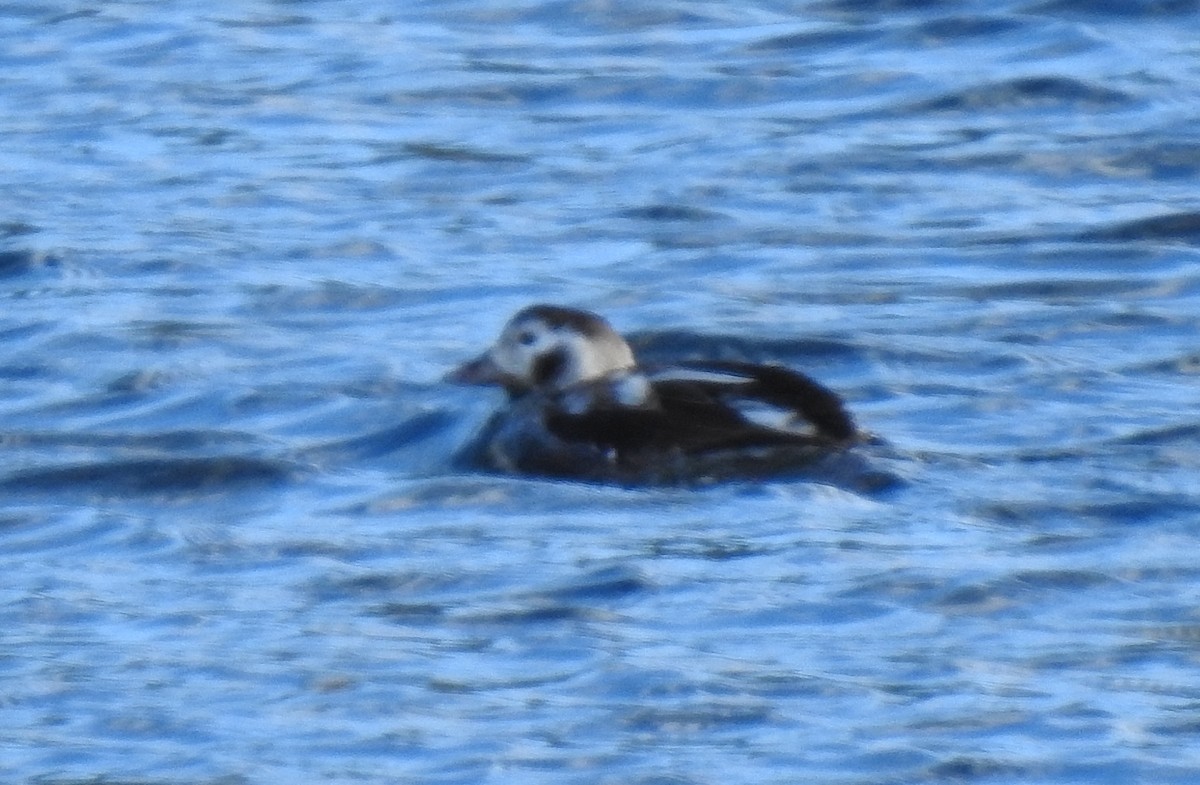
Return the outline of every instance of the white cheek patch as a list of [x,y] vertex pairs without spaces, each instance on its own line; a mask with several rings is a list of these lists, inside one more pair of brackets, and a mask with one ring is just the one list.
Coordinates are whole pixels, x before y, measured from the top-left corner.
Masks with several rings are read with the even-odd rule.
[[584,337],[564,329],[560,333],[560,342],[568,349],[567,353],[568,363],[560,380],[565,384],[573,384],[602,375],[603,369],[597,367]]
[[577,382],[601,378],[619,371],[624,371],[634,366],[634,360],[631,350],[618,336],[587,336],[566,328],[561,328],[560,333],[563,344],[568,347],[571,360],[570,382]]
[[[548,345],[555,343],[541,324],[522,324],[509,327],[494,346],[491,352],[494,362],[506,372],[520,378],[527,380],[531,373],[536,357],[545,351]],[[531,342],[521,341],[523,335],[533,336]]]
[[491,351],[491,357],[496,366],[505,372],[515,376],[521,377],[525,375],[526,371],[525,365],[521,360],[516,351],[511,346],[504,344],[495,346]]

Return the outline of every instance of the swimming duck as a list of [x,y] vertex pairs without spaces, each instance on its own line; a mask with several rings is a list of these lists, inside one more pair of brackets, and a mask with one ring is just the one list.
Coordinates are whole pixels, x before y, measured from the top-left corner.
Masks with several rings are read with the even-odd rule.
[[[675,481],[793,469],[850,446],[860,434],[838,396],[806,375],[780,366],[731,361],[688,361],[665,366],[640,366],[628,342],[597,313],[552,305],[532,305],[512,316],[488,351],[450,372],[446,379],[458,383],[496,385],[507,391],[508,405],[493,416],[468,451],[468,456],[495,470],[579,478],[638,482]],[[761,416],[770,410],[777,415],[772,423]]]

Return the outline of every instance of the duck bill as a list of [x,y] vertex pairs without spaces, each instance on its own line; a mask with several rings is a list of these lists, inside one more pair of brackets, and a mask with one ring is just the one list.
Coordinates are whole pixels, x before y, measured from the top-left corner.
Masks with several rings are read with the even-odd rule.
[[476,385],[506,385],[507,377],[494,362],[488,352],[452,370],[444,377],[447,382]]

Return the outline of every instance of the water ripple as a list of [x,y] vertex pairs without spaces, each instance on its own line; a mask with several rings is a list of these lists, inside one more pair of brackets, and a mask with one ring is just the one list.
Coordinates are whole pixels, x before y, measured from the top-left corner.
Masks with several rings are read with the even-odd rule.
[[[441,3],[151,4],[116,1],[88,10],[11,3],[0,17],[5,188],[0,240],[0,670],[11,732],[0,771],[11,782],[421,781],[865,783],[946,780],[1191,783],[1195,778],[1195,535],[1200,209],[1194,0],[1012,0],[985,5],[886,0],[785,3],[450,0]],[[703,357],[794,365],[842,393],[863,426],[881,437],[829,472],[686,488],[625,488],[480,474],[454,460],[502,395],[441,383],[445,370],[478,353],[515,309],[545,300],[592,308],[612,319],[647,363]]]
[[155,459],[136,459],[100,462],[18,471],[0,479],[0,488],[9,491],[52,493],[87,491],[113,496],[131,493],[198,492],[225,493],[231,487],[280,483],[296,475],[298,468],[281,462],[236,456],[205,458]]

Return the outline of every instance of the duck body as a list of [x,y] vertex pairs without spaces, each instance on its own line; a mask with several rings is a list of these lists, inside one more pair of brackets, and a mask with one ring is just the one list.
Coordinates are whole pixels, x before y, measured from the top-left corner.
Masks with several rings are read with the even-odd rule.
[[670,365],[640,366],[627,342],[600,316],[583,310],[535,304],[513,315],[490,350],[448,374],[449,381],[498,385],[507,392],[507,405],[494,414],[465,452],[467,460],[505,472],[636,483],[681,482],[776,473],[812,464],[853,444],[860,436],[840,397],[807,376],[781,366],[724,361],[688,361]]

